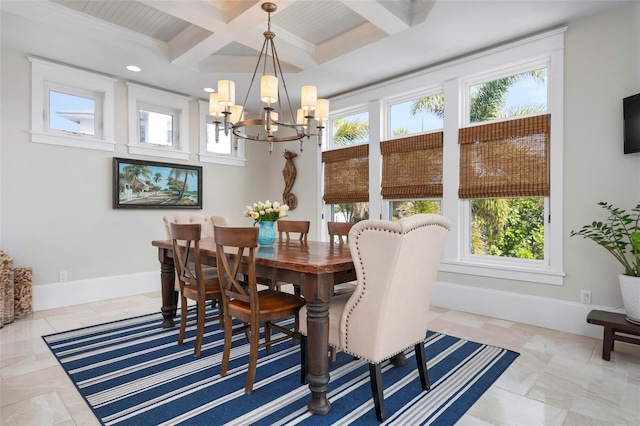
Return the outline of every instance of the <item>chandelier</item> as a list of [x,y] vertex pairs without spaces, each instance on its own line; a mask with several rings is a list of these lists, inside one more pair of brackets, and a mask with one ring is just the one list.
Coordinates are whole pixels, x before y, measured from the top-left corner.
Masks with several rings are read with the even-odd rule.
[[[235,104],[235,82],[230,80],[219,80],[217,84],[217,93],[210,94],[209,103],[209,113],[214,117],[215,131],[215,141],[219,142],[219,135],[221,128],[228,137],[230,131],[234,137],[234,148],[237,149],[237,140],[242,139],[269,143],[269,153],[273,151],[273,142],[288,142],[299,140],[301,153],[303,149],[303,140],[316,135],[318,147],[321,147],[323,122],[328,119],[329,109],[329,100],[317,98],[317,87],[308,85],[301,88],[301,107],[294,113],[274,42],[275,34],[271,30],[271,13],[276,11],[277,7],[274,3],[266,2],[261,7],[268,15],[268,29],[263,33],[265,38],[246,96],[242,105]],[[256,119],[244,119],[245,108],[254,82],[259,71],[262,73],[260,80],[260,97],[261,111]],[[283,99],[280,95],[279,79],[281,80],[287,109],[283,110]]]

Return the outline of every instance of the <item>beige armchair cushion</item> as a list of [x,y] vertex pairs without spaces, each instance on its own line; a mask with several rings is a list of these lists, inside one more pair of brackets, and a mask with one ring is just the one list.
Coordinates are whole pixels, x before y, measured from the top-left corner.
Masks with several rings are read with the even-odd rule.
[[170,223],[184,224],[195,223],[201,224],[201,238],[214,238],[214,226],[229,226],[228,220],[223,216],[210,216],[199,213],[179,213],[181,214],[166,215],[163,219],[165,226],[166,238],[171,240]]
[[[357,277],[357,285],[353,293],[333,297],[330,302],[329,317],[329,344],[374,364],[387,359],[424,340],[427,331],[428,313],[433,289],[450,224],[450,220],[438,215],[420,214],[401,219],[397,222],[373,220],[367,220],[356,223],[349,234],[349,242]],[[300,331],[306,335],[306,306],[300,312]]]

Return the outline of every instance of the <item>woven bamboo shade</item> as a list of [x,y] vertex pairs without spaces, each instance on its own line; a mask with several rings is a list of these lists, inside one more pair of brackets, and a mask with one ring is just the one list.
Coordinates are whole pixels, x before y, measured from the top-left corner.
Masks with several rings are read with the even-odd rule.
[[322,152],[322,160],[324,164],[324,193],[323,198],[325,203],[330,204],[365,202],[369,202],[369,148],[367,144]]
[[382,185],[381,193],[384,199],[406,199],[442,197],[443,188],[442,183],[443,131],[434,133],[424,134],[381,142],[380,146],[383,157],[382,162]]
[[460,159],[460,177],[459,198],[493,198],[549,196],[549,143],[550,115],[543,115],[459,129]]

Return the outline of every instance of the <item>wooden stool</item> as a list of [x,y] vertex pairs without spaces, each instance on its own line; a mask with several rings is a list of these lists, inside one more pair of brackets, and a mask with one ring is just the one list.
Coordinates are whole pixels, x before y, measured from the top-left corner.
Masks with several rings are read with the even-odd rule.
[[[619,313],[596,310],[592,310],[587,317],[587,322],[591,324],[600,325],[604,327],[603,347],[602,359],[610,361],[611,353],[614,349],[614,343],[616,340],[636,345],[640,345],[640,338],[636,337],[628,336],[629,335],[640,336],[640,326],[626,321],[625,314]],[[616,333],[623,333],[627,335],[621,335]]]

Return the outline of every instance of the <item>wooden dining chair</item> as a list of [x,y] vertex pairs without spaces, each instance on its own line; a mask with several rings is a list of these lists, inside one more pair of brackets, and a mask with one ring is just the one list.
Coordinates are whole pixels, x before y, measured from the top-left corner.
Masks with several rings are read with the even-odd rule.
[[[181,303],[181,314],[180,329],[178,339],[178,346],[183,344],[187,320],[188,306],[188,299],[196,301],[195,309],[197,322],[194,354],[195,358],[200,356],[204,332],[204,324],[206,320],[217,319],[221,322],[219,327],[223,328],[223,311],[222,297],[217,269],[203,269],[199,247],[201,236],[201,224],[184,224],[170,223],[170,229],[174,253],[174,259]],[[218,305],[218,315],[206,317],[206,301],[212,301]]]
[[[292,241],[291,234],[299,234],[297,241],[301,244],[306,244],[308,239],[308,235],[310,227],[310,221],[279,220],[277,224],[279,235],[279,241],[284,242],[288,242]],[[283,286],[291,287],[291,290],[287,289],[287,292],[295,294],[299,296],[301,292],[299,288],[285,282],[274,282],[269,280],[265,283],[272,289],[283,291]],[[260,280],[259,278],[259,283],[264,283]]]
[[[449,220],[440,215],[428,214],[417,214],[397,221],[365,220],[354,225],[350,234],[349,246],[353,259],[357,277],[357,288],[353,293],[332,297],[329,303],[329,344],[368,362],[373,399],[378,420],[383,422],[386,417],[382,381],[381,363],[410,348],[414,348],[421,385],[424,390],[430,389],[424,345],[429,317],[429,309],[440,262],[451,224]],[[300,330],[302,335],[301,362],[303,377],[307,378],[306,341],[307,327],[306,321],[301,321]],[[307,310],[304,306],[298,314],[301,319],[306,318]]]
[[[271,345],[296,336],[296,332],[273,323],[276,320],[296,315],[306,302],[302,297],[269,289],[258,291],[256,277],[256,254],[258,243],[258,227],[221,227],[215,226],[215,236],[217,259],[224,310],[224,344],[220,375],[225,376],[228,368],[232,339],[232,318],[236,318],[244,323],[243,330],[247,331],[250,347],[248,369],[245,390],[247,394],[252,392],[255,379],[259,347],[266,347],[267,352],[271,352]],[[271,341],[271,330],[281,331],[285,335]],[[244,282],[237,279],[244,257]],[[260,343],[260,323],[265,323],[264,341]]]
[[[334,248],[336,243],[341,246],[347,244],[349,240],[349,233],[355,223],[353,222],[327,222],[327,227],[329,235],[330,247],[332,249]],[[337,284],[334,287],[334,296],[337,295],[351,293],[355,288],[355,282],[349,282],[345,283]]]
[[[195,224],[197,223],[201,225],[201,238],[214,238],[213,229],[214,225],[223,226],[228,226],[229,222],[225,216],[213,215],[206,215],[201,213],[191,212],[187,212],[183,213],[179,213],[166,215],[163,218],[165,229],[166,240],[172,240],[171,229],[171,223],[186,224]],[[213,276],[213,274],[217,274],[215,266],[202,265],[202,268],[205,275]],[[179,283],[176,279],[175,284],[174,302],[177,306],[179,297]]]
[[277,224],[279,235],[279,241],[284,241],[288,242],[291,240],[290,233],[299,234],[298,240],[302,243],[307,243],[307,239],[310,227],[310,221],[279,220]]
[[333,248],[336,242],[341,246],[348,243],[349,233],[355,222],[327,222],[327,227],[329,235],[330,247]]

